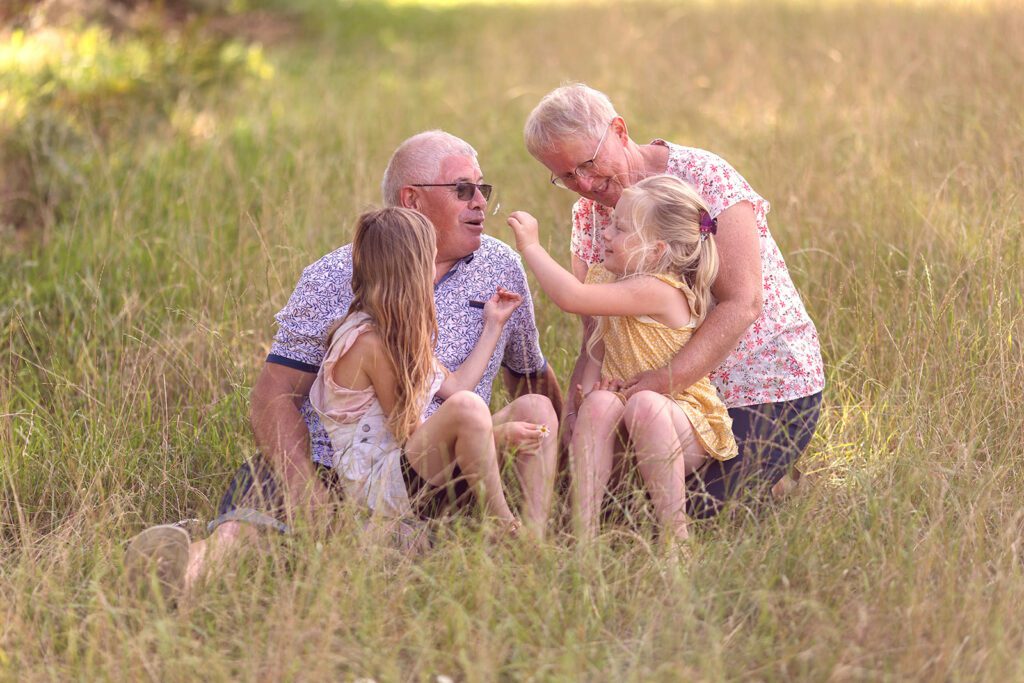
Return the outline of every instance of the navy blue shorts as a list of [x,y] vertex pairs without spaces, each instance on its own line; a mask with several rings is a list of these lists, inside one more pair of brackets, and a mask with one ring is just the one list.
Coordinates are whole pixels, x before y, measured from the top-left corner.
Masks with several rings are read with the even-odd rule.
[[815,431],[820,415],[822,396],[820,392],[811,396],[783,402],[762,404],[729,409],[733,422],[733,430],[739,449],[737,457],[724,461],[713,460],[692,477],[688,484],[687,513],[694,519],[708,518],[717,514],[726,500],[737,497],[746,502],[762,503],[766,501],[772,487],[791,469],[808,445]]
[[[231,521],[238,521],[287,533],[288,527],[283,521],[285,517],[285,501],[272,467],[263,454],[257,453],[241,464],[234,474],[218,506],[217,515],[208,525],[208,531],[212,533],[221,524]],[[340,501],[344,497],[340,480],[333,469],[314,462],[316,472],[322,482]]]
[[[209,533],[225,522],[238,521],[286,533],[284,499],[272,467],[265,457],[258,453],[242,463],[233,476],[218,506],[217,515],[208,525]],[[442,487],[432,486],[414,471],[402,454],[402,472],[414,513],[422,519],[433,519],[443,516],[467,505],[472,500],[472,491],[457,465],[454,469],[450,483]],[[314,462],[316,472],[324,485],[341,501],[344,496],[341,480],[334,469]]]

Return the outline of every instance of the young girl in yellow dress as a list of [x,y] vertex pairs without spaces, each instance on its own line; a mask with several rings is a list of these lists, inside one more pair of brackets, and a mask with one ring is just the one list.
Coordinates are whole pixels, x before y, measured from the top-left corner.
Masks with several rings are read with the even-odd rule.
[[514,212],[508,221],[516,236],[516,247],[546,293],[564,311],[596,318],[596,326],[588,342],[589,357],[580,389],[585,392],[570,444],[573,505],[579,530],[585,537],[596,534],[603,494],[614,469],[619,430],[625,430],[659,522],[677,540],[687,539],[685,478],[712,459],[725,460],[736,456],[737,448],[726,407],[706,376],[691,387],[681,387],[667,395],[642,390],[626,400],[613,389],[640,372],[665,366],[689,339],[712,305],[711,287],[718,270],[718,254],[712,237],[717,227],[702,199],[692,188],[671,175],[650,176],[622,192],[611,226],[604,231],[606,250],[603,266],[591,267],[585,284],[557,263],[538,242],[538,222],[527,212]]

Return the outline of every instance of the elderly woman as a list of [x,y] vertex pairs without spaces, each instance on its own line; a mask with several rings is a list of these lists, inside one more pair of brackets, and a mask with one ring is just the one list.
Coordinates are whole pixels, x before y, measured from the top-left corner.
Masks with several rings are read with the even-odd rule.
[[[729,409],[740,455],[732,460],[712,462],[691,481],[690,514],[698,518],[715,515],[723,501],[743,490],[760,497],[783,479],[809,443],[819,418],[824,376],[817,333],[794,286],[779,249],[767,227],[768,204],[726,161],[709,152],[657,139],[644,146],[630,138],[626,124],[606,95],[580,83],[558,88],[544,97],[527,119],[524,134],[528,151],[550,171],[552,184],[580,195],[572,210],[572,271],[583,281],[591,265],[602,263],[605,251],[602,235],[623,190],[646,176],[668,173],[688,182],[701,194],[717,221],[716,244],[722,263],[712,291],[716,305],[685,347],[665,368],[639,375],[622,387],[627,397],[643,389],[667,394],[671,385],[688,387],[708,374]],[[581,396],[571,390],[563,425],[571,431]],[[571,385],[575,388],[582,363],[577,361]],[[580,495],[602,496],[599,488]],[[594,479],[583,472],[573,471],[573,476]]]

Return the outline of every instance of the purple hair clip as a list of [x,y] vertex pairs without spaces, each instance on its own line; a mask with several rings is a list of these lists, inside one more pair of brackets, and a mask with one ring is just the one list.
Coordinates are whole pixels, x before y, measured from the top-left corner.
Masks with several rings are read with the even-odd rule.
[[712,218],[710,214],[702,208],[699,212],[699,228],[702,241],[707,239],[709,235],[713,235],[717,234],[717,218]]

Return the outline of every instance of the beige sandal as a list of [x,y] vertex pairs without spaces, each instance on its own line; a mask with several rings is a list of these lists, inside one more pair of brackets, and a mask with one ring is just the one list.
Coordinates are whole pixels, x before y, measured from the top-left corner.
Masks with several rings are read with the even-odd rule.
[[128,582],[136,595],[147,595],[152,586],[151,576],[155,573],[161,598],[165,601],[176,600],[183,592],[189,557],[190,537],[187,531],[175,525],[157,525],[143,531],[131,539],[125,552],[125,566]]

